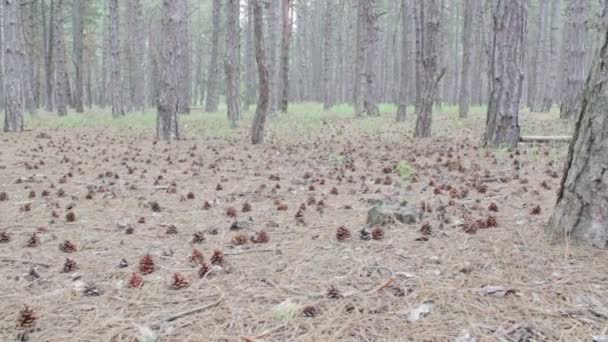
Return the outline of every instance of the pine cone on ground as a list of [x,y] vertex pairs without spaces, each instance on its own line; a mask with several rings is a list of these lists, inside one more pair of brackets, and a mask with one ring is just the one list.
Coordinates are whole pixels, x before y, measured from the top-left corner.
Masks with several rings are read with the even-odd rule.
[[336,232],[336,239],[340,242],[344,241],[349,238],[351,237],[351,233],[346,227],[342,226],[338,228]]
[[72,272],[78,268],[77,263],[73,260],[69,258],[66,258],[66,259],[63,266],[63,271],[64,273],[68,273]]
[[327,291],[327,297],[331,299],[339,299],[343,297],[341,291],[333,285],[329,287]]
[[77,249],[76,245],[72,242],[68,240],[65,240],[64,242],[59,245],[59,250],[65,253],[73,253],[77,251]]
[[128,283],[128,287],[131,288],[140,288],[142,287],[144,282],[143,278],[136,273],[133,273],[130,278]]
[[204,278],[206,275],[210,273],[211,269],[209,265],[207,263],[203,262],[200,267],[198,271],[198,274],[200,278]]
[[155,270],[155,264],[153,259],[151,255],[150,254],[146,254],[140,259],[139,266],[139,270],[143,275],[147,275],[153,273]]
[[378,226],[377,226],[373,228],[371,232],[372,238],[373,239],[377,241],[382,240],[384,236],[384,232],[382,228]]
[[216,249],[213,254],[210,260],[213,265],[223,265],[225,262],[224,253],[220,250]]
[[252,240],[252,242],[257,243],[265,243],[269,242],[269,235],[266,231],[262,230],[262,231],[256,233],[256,234]]
[[25,305],[23,309],[19,312],[19,316],[17,322],[17,327],[20,329],[29,329],[34,327],[38,318],[33,310],[30,306],[26,305]]
[[188,281],[181,273],[177,272],[173,274],[173,282],[171,286],[172,289],[177,290],[190,286]]

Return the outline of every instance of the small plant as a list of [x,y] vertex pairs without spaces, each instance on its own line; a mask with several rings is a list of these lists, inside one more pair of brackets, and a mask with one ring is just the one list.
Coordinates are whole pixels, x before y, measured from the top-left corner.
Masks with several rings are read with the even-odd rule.
[[409,162],[404,160],[402,160],[397,164],[396,168],[397,174],[403,179],[409,179],[412,173],[412,168]]
[[139,264],[139,270],[143,275],[147,275],[153,273],[155,270],[155,264],[153,259],[151,255],[150,254],[146,254],[140,259]]

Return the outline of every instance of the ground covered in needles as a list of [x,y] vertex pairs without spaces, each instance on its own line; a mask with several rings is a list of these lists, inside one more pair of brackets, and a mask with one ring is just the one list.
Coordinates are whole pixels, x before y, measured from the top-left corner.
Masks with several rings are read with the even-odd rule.
[[[27,120],[32,130],[19,135],[0,134],[0,264],[2,268],[0,340],[67,341],[295,341],[588,341],[597,335],[606,335],[608,307],[606,252],[550,242],[542,233],[555,199],[567,146],[563,144],[522,144],[518,150],[478,148],[484,122],[482,110],[461,122],[447,108],[435,116],[433,140],[412,140],[412,121],[395,125],[386,107],[381,118],[357,119],[338,111],[310,114],[310,107],[296,108],[291,113],[271,120],[266,145],[249,146],[247,122],[230,132],[222,116],[195,111],[184,119],[186,139],[168,144],[152,139],[153,114],[137,114],[116,124],[100,118],[110,115],[97,113],[88,118],[54,118],[44,113]],[[553,114],[523,114],[524,133],[540,135],[569,133],[569,128]],[[371,207],[387,204],[415,212],[414,221],[367,222]]]

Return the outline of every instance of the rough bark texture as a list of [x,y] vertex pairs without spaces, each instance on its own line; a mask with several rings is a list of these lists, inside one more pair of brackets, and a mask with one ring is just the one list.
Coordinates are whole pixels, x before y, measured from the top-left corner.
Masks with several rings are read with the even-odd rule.
[[178,71],[179,75],[178,88],[178,113],[190,114],[191,92],[191,74],[190,51],[190,11],[189,0],[179,0],[179,17],[180,19],[179,28]]
[[144,64],[145,58],[145,41],[143,21],[143,8],[141,0],[132,0],[127,4],[130,6],[128,27],[131,50],[129,62],[131,102],[133,109],[140,111],[144,110],[145,100],[144,91],[146,87]]
[[245,76],[244,83],[245,81],[244,102],[244,109],[247,109],[255,103],[256,89],[256,70],[255,59],[254,36],[253,4],[249,0],[247,3],[247,17],[245,33],[245,51],[244,55],[245,61]]
[[561,117],[567,119],[575,119],[581,105],[585,73],[584,68],[586,25],[588,0],[567,0],[567,16],[566,35],[564,43],[567,48],[565,65],[566,81],[564,96],[561,108]]
[[366,55],[366,50],[367,46],[366,41],[366,37],[365,22],[363,1],[368,1],[366,0],[360,0],[357,5],[356,18],[357,16],[356,25],[355,66],[353,71],[354,75],[353,105],[357,116],[362,116],[363,112],[363,98],[362,94],[364,87],[364,71]]
[[378,33],[379,29],[378,24],[377,0],[365,0],[364,5],[364,11],[366,35],[366,51],[365,74],[365,96],[363,106],[365,114],[369,116],[379,116],[378,99],[377,91],[378,83],[375,67],[378,59]]
[[401,50],[400,73],[399,92],[399,104],[396,116],[396,121],[401,122],[405,121],[407,112],[407,103],[408,83],[408,79],[410,76],[407,69],[409,52],[408,25],[408,11],[412,8],[408,5],[409,0],[401,0],[401,31]]
[[459,116],[463,118],[468,116],[470,100],[470,70],[472,53],[474,52],[472,44],[473,32],[473,19],[475,11],[476,0],[464,0],[463,4],[464,8],[463,28],[462,35],[462,42],[463,48],[462,63],[458,104],[459,102]]
[[603,45],[597,54],[585,88],[582,108],[577,115],[575,132],[571,143],[556,207],[547,229],[550,234],[558,238],[570,238],[600,248],[608,249],[608,133],[608,67],[608,34],[605,23],[602,37]]
[[324,41],[323,54],[323,104],[324,110],[328,110],[334,105],[333,96],[334,89],[331,80],[333,49],[333,40],[334,30],[333,26],[334,22],[333,14],[334,14],[333,4],[335,0],[327,0],[326,5],[324,25],[324,32],[323,37]]
[[490,99],[488,107],[486,129],[484,145],[496,146],[516,147],[519,141],[520,129],[518,119],[522,88],[524,60],[524,46],[526,26],[526,13],[525,0],[498,0],[495,5],[494,12],[494,32],[491,71],[492,78]]
[[54,35],[55,39],[53,45],[55,52],[55,102],[58,115],[62,116],[67,115],[67,107],[68,103],[66,69],[64,34],[64,21],[62,13],[63,9],[63,0],[56,0],[54,8],[55,12],[53,16],[54,18]]
[[282,0],[281,14],[282,30],[281,57],[280,80],[280,93],[279,108],[282,113],[287,113],[288,109],[290,89],[289,78],[290,40],[291,42],[292,24],[290,15],[291,5],[291,0]]
[[74,92],[74,103],[76,111],[80,113],[84,112],[83,93],[84,84],[83,83],[83,73],[84,63],[83,54],[84,46],[83,33],[84,27],[83,23],[84,13],[84,0],[74,0],[73,7],[73,44],[74,66],[75,75]]
[[160,55],[160,89],[157,107],[157,138],[168,141],[180,138],[179,122],[177,113],[178,107],[178,59],[179,37],[179,27],[180,19],[179,15],[178,2],[173,0],[163,0],[162,13]]
[[[112,113],[113,117],[124,116],[125,113],[123,105],[122,92],[122,86],[120,51],[119,28],[119,21],[118,0],[109,0],[109,8],[110,30],[109,34],[110,48],[110,90],[112,94],[111,103],[112,101]],[[59,36],[59,32],[55,32]]]
[[205,109],[206,112],[214,112],[218,110],[219,100],[219,65],[218,61],[219,55],[220,18],[221,10],[221,0],[213,0],[212,9],[212,24],[211,49],[211,54],[208,69],[208,75],[206,100]]
[[270,88],[268,70],[266,63],[263,28],[263,16],[261,0],[251,0],[253,3],[254,29],[254,40],[256,61],[258,69],[259,93],[256,111],[254,117],[251,132],[252,144],[260,144],[264,142],[264,128],[269,106],[269,96]]
[[445,68],[439,71],[439,31],[441,11],[440,9],[439,0],[430,0],[422,2],[416,2],[416,70],[417,87],[416,106],[416,125],[414,135],[416,137],[431,137],[432,112],[435,100],[437,94],[438,84],[445,72]]
[[241,116],[240,85],[240,28],[239,24],[240,4],[240,0],[227,0],[226,5],[226,51],[224,64],[226,77],[226,97],[228,118],[233,128],[237,126],[237,123]]
[[5,47],[4,40],[4,27],[5,23],[4,16],[5,16],[4,3],[0,0],[0,109],[4,109],[4,102],[5,104],[4,97],[5,97],[4,88],[5,78],[4,74],[5,66],[4,51]]
[[21,66],[24,56],[24,52],[21,47],[20,40],[20,31],[21,27],[19,12],[19,0],[2,0],[4,16],[3,29],[4,39],[3,43],[4,53],[4,62],[3,67],[6,80],[5,99],[5,113],[4,132],[21,132],[23,129],[23,111],[21,74]]

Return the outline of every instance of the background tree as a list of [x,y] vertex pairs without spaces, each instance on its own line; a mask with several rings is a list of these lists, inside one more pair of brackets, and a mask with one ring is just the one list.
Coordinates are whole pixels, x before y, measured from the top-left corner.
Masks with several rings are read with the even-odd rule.
[[20,80],[21,74],[21,65],[24,59],[24,54],[19,40],[21,25],[19,11],[20,2],[17,0],[3,0],[3,32],[4,36],[3,47],[3,52],[4,62],[2,66],[7,84],[5,91],[5,113],[4,132],[21,132],[23,129],[23,114],[22,89]]
[[54,20],[54,35],[55,39],[52,45],[55,51],[55,102],[58,115],[62,116],[67,115],[68,93],[66,62],[65,57],[66,57],[64,39],[64,31],[63,0],[56,0],[54,8],[55,12],[53,16]]
[[526,24],[526,9],[524,0],[497,0],[494,9],[494,29],[491,71],[491,91],[487,114],[487,121],[484,145],[516,147],[519,141],[520,132],[519,119],[520,102],[522,93],[524,54],[524,47]]
[[263,0],[251,0],[253,5],[254,31],[254,36],[255,54],[258,71],[258,79],[259,85],[257,105],[251,131],[252,144],[260,144],[264,142],[264,129],[269,107],[270,86],[268,68],[267,70],[264,44],[263,23],[263,12],[261,2]]
[[561,105],[561,118],[574,119],[581,104],[584,85],[585,70],[584,65],[587,12],[588,0],[567,0],[566,12],[567,24],[565,30],[566,31],[564,44],[567,48],[566,52],[565,61],[566,80],[565,84],[563,101]]
[[180,138],[179,122],[177,113],[178,107],[178,87],[179,29],[179,25],[181,21],[180,14],[185,14],[179,10],[179,2],[172,0],[162,0],[162,12],[161,35],[160,91],[158,99],[157,114],[157,138],[164,140],[174,140]]
[[472,44],[473,32],[473,19],[475,11],[476,1],[474,0],[463,0],[464,14],[462,36],[462,63],[460,84],[459,91],[459,116],[462,118],[467,117],[469,111],[470,91],[470,71],[472,55],[474,51]]
[[208,66],[208,71],[207,92],[205,108],[205,112],[214,112],[218,110],[219,100],[219,67],[218,63],[219,53],[220,22],[221,6],[221,0],[213,0],[212,5],[212,23],[213,23],[211,39],[211,51],[210,60]]
[[226,78],[226,97],[228,117],[233,128],[237,126],[237,121],[241,118],[240,83],[240,27],[239,23],[240,11],[240,0],[228,0],[226,3],[226,42],[225,63],[224,63]]
[[280,80],[280,95],[279,108],[282,113],[287,113],[290,93],[289,88],[290,87],[289,78],[290,47],[292,27],[292,17],[290,14],[291,8],[291,0],[282,0],[281,11],[281,19],[282,27],[281,31],[282,35],[281,42],[281,57]]
[[400,63],[401,65],[399,75],[400,75],[399,92],[399,103],[396,118],[397,123],[405,121],[407,112],[406,110],[407,104],[408,80],[410,75],[406,66],[408,65],[409,49],[409,40],[408,11],[412,9],[407,0],[401,0],[401,6],[400,10],[401,20],[401,31],[400,35],[401,49],[401,58]]
[[[121,61],[120,56],[119,19],[118,0],[109,0],[109,10],[110,28],[109,32],[110,54],[110,66],[111,70],[110,75],[110,89],[112,94],[111,98],[112,106],[112,113],[113,117],[125,116],[125,111],[123,106],[122,91]],[[59,36],[64,35],[57,30],[56,35]],[[56,0],[60,3],[62,0]],[[59,60],[59,52],[57,58]]]
[[75,73],[74,92],[74,104],[76,111],[80,113],[84,112],[83,91],[84,83],[83,79],[84,59],[84,36],[83,38],[84,30],[83,20],[84,18],[85,5],[83,0],[74,0],[73,5],[73,44],[74,66]]
[[365,25],[366,33],[366,43],[365,82],[365,97],[363,106],[365,113],[369,116],[379,116],[379,112],[377,94],[377,80],[375,67],[378,57],[378,21],[377,4],[376,0],[365,0],[363,8],[364,8]]
[[179,75],[178,88],[178,113],[190,113],[191,93],[191,85],[190,40],[191,40],[190,33],[190,11],[189,0],[178,0],[179,4],[179,17],[180,19],[179,28],[178,71]]

